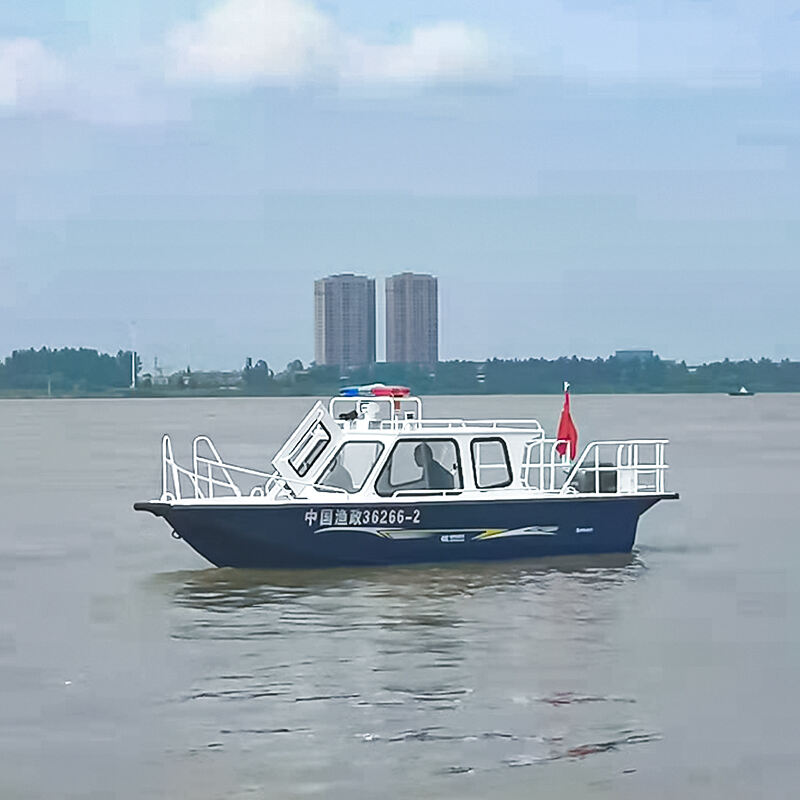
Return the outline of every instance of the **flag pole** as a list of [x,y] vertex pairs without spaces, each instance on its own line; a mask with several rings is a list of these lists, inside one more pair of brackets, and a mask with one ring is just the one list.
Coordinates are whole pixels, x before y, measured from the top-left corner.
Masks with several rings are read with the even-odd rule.
[[571,416],[570,409],[569,382],[563,381],[564,395],[564,403],[558,425],[556,436],[557,442],[555,446],[555,451],[562,456],[568,454],[571,461],[575,459],[577,452],[578,433]]

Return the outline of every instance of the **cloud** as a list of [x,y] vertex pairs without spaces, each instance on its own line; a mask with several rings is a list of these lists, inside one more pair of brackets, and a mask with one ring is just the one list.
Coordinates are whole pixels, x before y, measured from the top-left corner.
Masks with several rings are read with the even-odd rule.
[[51,104],[65,78],[65,69],[63,63],[46,49],[39,40],[28,38],[17,38],[13,39],[0,39],[0,109],[5,108],[15,110]]
[[483,32],[459,22],[442,22],[433,25],[415,28],[412,32],[409,41],[399,44],[369,44],[353,38],[348,41],[344,60],[340,67],[340,75],[345,80],[360,82],[415,82],[456,80],[488,74],[491,57],[489,41]]
[[331,17],[304,0],[224,0],[197,20],[180,25],[168,37],[168,75],[178,81],[210,81],[226,84],[295,84],[312,82],[374,84],[469,80],[487,74],[490,66],[490,44],[484,32],[460,22],[444,22],[413,28],[405,41],[388,43],[370,42],[342,30]]
[[483,28],[459,19],[412,25],[396,36],[358,33],[318,5],[322,0],[205,0],[204,11],[193,19],[180,19],[172,28],[147,41],[139,39],[122,46],[100,39],[75,44],[71,51],[55,54],[35,38],[0,38],[0,115],[54,113],[97,124],[128,125],[154,124],[191,118],[194,95],[208,86],[278,86],[323,85],[381,94],[389,87],[407,87],[412,93],[418,86],[555,80],[598,86],[757,87],[770,78],[796,80],[800,69],[792,0],[775,0],[784,10],[765,10],[760,4],[720,4],[678,0],[668,4],[607,3],[600,0],[544,0],[497,15],[491,38]]
[[100,57],[90,51],[74,52],[63,58],[51,53],[39,40],[31,38],[0,39],[0,115],[35,115],[53,113],[93,123],[122,126],[160,123],[166,121],[186,118],[188,112],[183,98],[165,91],[162,83],[155,80],[145,67],[146,59],[114,60]]

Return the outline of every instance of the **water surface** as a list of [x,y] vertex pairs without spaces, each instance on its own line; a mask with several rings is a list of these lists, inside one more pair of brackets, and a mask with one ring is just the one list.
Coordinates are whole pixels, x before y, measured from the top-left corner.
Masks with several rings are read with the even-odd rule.
[[[607,796],[625,798],[794,796],[798,785],[800,633],[798,482],[800,478],[800,397],[761,394],[751,399],[710,396],[573,397],[573,414],[583,442],[589,437],[664,436],[670,438],[668,487],[682,492],[680,503],[661,503],[642,518],[636,552],[629,557],[386,569],[260,572],[212,569],[157,519],[131,511],[132,502],[159,494],[159,435],[171,432],[179,460],[187,458],[193,433],[210,433],[226,458],[263,468],[310,402],[302,399],[42,400],[0,402],[0,798],[134,798],[361,797],[502,798]],[[537,416],[551,429],[559,416],[559,398],[431,398],[427,413],[463,416]]]

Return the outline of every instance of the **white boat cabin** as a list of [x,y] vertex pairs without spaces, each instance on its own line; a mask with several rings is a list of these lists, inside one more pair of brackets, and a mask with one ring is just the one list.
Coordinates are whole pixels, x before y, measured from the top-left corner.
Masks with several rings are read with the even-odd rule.
[[337,503],[398,503],[412,498],[445,501],[455,495],[462,499],[530,499],[533,494],[561,497],[579,494],[664,494],[666,440],[599,441],[590,443],[571,461],[564,443],[548,437],[537,419],[473,420],[424,418],[421,399],[403,394],[334,397],[327,405],[317,402],[273,459],[274,474],[224,463],[208,437],[194,439],[192,471],[176,465],[168,436],[162,444],[162,499],[174,502],[241,498],[241,502],[329,503],[335,493]]

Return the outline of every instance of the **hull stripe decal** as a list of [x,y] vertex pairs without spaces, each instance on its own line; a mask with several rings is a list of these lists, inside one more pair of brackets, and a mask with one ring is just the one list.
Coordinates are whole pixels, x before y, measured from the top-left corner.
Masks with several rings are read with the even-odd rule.
[[533,526],[511,529],[499,529],[469,528],[455,529],[451,528],[433,529],[389,529],[361,526],[329,526],[315,530],[315,534],[338,533],[365,533],[386,539],[397,541],[401,540],[422,539],[446,535],[462,535],[475,534],[467,541],[483,541],[492,539],[521,536],[556,536],[560,526]]

